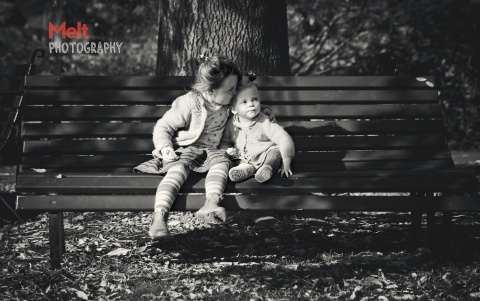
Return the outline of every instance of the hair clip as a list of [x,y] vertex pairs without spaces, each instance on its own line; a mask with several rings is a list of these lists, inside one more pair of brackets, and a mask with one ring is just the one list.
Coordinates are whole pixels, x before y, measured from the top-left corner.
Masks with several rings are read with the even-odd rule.
[[203,53],[197,57],[197,61],[200,63],[203,63],[209,60],[210,58],[208,56],[207,57],[205,53]]
[[253,82],[257,77],[255,73],[252,71],[248,71],[247,74],[249,80]]

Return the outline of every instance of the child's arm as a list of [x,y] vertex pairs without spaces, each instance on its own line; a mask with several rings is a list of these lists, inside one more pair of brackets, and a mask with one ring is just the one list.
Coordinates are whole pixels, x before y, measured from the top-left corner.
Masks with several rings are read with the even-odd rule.
[[234,143],[231,130],[232,123],[231,116],[229,120],[228,120],[223,133],[222,136],[220,143],[219,148],[220,149],[226,150],[227,154],[231,157],[235,158],[239,156],[238,155],[236,148],[234,147]]
[[266,120],[263,125],[264,131],[268,138],[276,144],[279,148],[282,158],[282,166],[279,172],[283,176],[284,174],[288,177],[292,175],[291,164],[293,158],[295,154],[295,148],[293,140],[289,134],[279,125],[270,121]]
[[173,150],[173,146],[172,139],[177,130],[181,128],[185,127],[189,124],[191,116],[191,112],[184,98],[178,98],[172,103],[172,107],[164,114],[162,118],[158,120],[153,130],[153,141],[155,148],[154,153],[162,153],[162,156],[165,151],[161,151],[165,148],[169,148]]
[[278,171],[278,175],[279,173],[281,176],[285,175],[286,177],[290,177],[293,173],[291,169],[291,163],[293,158],[289,157],[290,158],[282,158],[282,163],[281,167]]
[[233,147],[234,145],[233,138],[232,140],[231,125],[232,121],[231,120],[232,117],[230,117],[227,122],[224,129],[220,143],[218,148],[226,150]]

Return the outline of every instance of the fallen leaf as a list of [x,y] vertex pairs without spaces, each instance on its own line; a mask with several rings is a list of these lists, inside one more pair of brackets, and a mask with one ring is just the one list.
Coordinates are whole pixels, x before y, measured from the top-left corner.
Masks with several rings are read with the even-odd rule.
[[145,252],[145,251],[147,248],[147,246],[144,246],[137,248],[136,253],[141,253]]
[[428,278],[428,276],[424,275],[426,276],[422,276],[419,281],[419,284],[423,284],[423,283],[427,282]]
[[270,238],[266,238],[264,239],[266,243],[278,243],[279,241],[279,239],[274,237]]
[[79,297],[79,298],[84,300],[88,300],[88,296],[82,291],[74,289],[74,290],[76,293],[77,297]]
[[376,286],[383,287],[383,283],[378,279],[374,277],[366,277],[364,280],[366,285],[369,286]]
[[108,256],[116,256],[125,255],[132,250],[124,248],[123,248],[118,248],[106,254]]

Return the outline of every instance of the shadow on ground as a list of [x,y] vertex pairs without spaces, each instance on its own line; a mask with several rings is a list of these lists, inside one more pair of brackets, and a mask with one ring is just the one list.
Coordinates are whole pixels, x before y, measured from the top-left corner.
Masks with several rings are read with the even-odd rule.
[[226,225],[194,230],[174,235],[171,239],[162,240],[151,244],[150,252],[175,253],[177,261],[198,262],[215,261],[221,259],[225,261],[255,261],[256,256],[260,262],[270,256],[276,260],[292,258],[303,260],[308,259],[314,261],[328,261],[327,253],[357,253],[367,252],[390,253],[421,249],[438,259],[465,261],[473,261],[480,251],[480,226],[472,215],[455,215],[454,224],[450,229],[444,227],[439,223],[433,233],[423,229],[417,238],[412,234],[409,215],[400,213],[376,213],[360,212],[358,213],[316,213],[300,217],[278,216],[266,225],[252,224],[236,219]]

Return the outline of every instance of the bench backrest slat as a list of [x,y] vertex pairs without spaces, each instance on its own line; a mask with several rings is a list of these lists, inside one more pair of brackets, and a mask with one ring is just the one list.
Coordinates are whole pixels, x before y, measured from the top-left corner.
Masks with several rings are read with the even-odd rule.
[[[293,137],[296,149],[302,151],[317,150],[324,150],[322,151],[353,149],[366,150],[401,149],[439,149],[445,144],[443,135],[398,135],[396,136],[344,136],[322,137],[313,136],[311,137]],[[154,149],[151,139],[124,139],[104,140],[101,138],[97,140],[45,140],[25,141],[23,151],[26,154],[45,154],[60,155],[64,154],[75,155],[73,154],[85,155],[103,153],[129,153],[148,152]]]
[[[441,115],[438,105],[430,104],[424,104],[412,106],[402,105],[319,105],[297,104],[295,105],[275,105],[273,109],[277,118],[301,120],[334,118],[339,119],[353,118],[360,119],[372,119],[399,118],[407,119],[430,118],[437,118]],[[158,116],[161,116],[171,107],[167,106],[94,106],[39,106],[34,109],[26,111],[24,117],[24,121],[94,121],[127,120],[149,121],[158,119]]]
[[[327,90],[338,88],[354,90],[357,89],[393,89],[397,88],[420,89],[432,89],[427,83],[433,83],[433,77],[416,78],[407,76],[309,76],[300,77],[277,76],[273,77],[258,77],[255,82],[261,89],[278,90],[296,90],[300,89]],[[182,89],[190,86],[193,81],[193,77],[174,76],[166,77],[144,76],[35,76],[28,76],[25,81],[25,87],[31,89],[41,89],[45,90],[58,89],[67,89],[74,88],[83,90],[89,87],[100,89],[117,89],[120,87],[124,89],[163,90]]]
[[[279,103],[295,103],[299,101],[306,104],[312,103],[321,104],[356,103],[360,104],[377,103],[403,104],[408,103],[437,103],[437,91],[433,90],[403,90],[399,89],[393,90],[339,90],[338,88],[334,90],[260,90],[260,97],[264,103],[273,105]],[[173,90],[131,90],[34,90],[26,91],[31,103],[56,105],[65,104],[96,104],[100,102],[107,105],[116,104],[123,104],[138,105],[145,104],[170,105],[173,99],[185,93],[186,89],[177,89]]]
[[[443,131],[443,122],[440,120],[392,120],[386,123],[382,120],[356,121],[346,120],[348,121],[279,121],[278,123],[287,130],[291,136],[323,134],[324,135],[362,135],[385,134],[415,134],[420,132],[426,134],[441,134]],[[23,131],[23,136],[27,139],[33,139],[52,138],[56,139],[65,138],[94,138],[103,137],[107,138],[122,137],[128,137],[151,138],[152,132],[155,122],[146,122],[138,123],[134,122],[110,123],[69,122],[71,123],[25,123]]]

